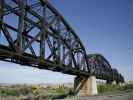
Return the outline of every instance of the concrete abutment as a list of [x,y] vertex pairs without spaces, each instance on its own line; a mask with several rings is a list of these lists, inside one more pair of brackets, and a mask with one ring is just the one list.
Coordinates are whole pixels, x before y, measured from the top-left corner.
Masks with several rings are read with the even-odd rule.
[[98,93],[97,88],[96,77],[95,76],[85,77],[79,77],[79,76],[75,78],[74,83],[74,89],[75,95],[80,96],[97,95]]

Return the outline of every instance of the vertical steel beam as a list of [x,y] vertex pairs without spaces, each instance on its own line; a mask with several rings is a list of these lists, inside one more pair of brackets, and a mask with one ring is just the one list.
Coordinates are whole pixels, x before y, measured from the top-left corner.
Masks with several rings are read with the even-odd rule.
[[[70,49],[69,60],[69,64],[71,67],[72,63],[72,37],[69,31],[68,36],[68,43],[70,47]],[[74,57],[74,59],[75,59],[75,58]],[[76,64],[76,63],[75,62],[75,64]]]
[[63,58],[62,63],[65,64],[65,56],[66,50],[64,45],[63,44],[62,56],[62,60]]
[[26,0],[19,0],[16,2],[20,2],[18,4],[20,8],[20,10],[21,14],[20,12],[21,16],[19,16],[18,30],[17,38],[17,42],[19,49],[20,54],[23,49],[24,39],[23,39],[24,25],[25,9],[25,5],[26,1],[25,3]]
[[80,55],[78,51],[77,56],[77,67],[79,70],[81,66],[80,65]]
[[[57,42],[57,49],[56,53],[58,61],[58,62],[62,63],[60,61],[60,52],[61,54],[60,49],[61,44],[60,43],[60,39],[58,39]],[[59,35],[60,31],[60,28],[61,24],[60,26],[60,20],[58,16],[57,21],[57,31]]]
[[45,28],[46,21],[45,23],[46,17],[46,5],[44,3],[43,8],[43,13],[42,11],[43,18],[41,24],[43,28],[41,31],[42,31],[40,37],[40,55],[41,59],[45,59],[45,46],[46,34],[47,34],[46,31],[46,26]]
[[[29,28],[25,20],[23,19],[24,20],[23,25],[24,23],[23,27],[24,27],[23,31],[22,40],[22,48],[26,47],[25,46],[25,43],[29,41],[29,39],[24,35],[29,33],[28,32],[27,29]],[[25,6],[24,8],[24,17],[23,15],[24,18],[27,17],[27,11],[25,10]],[[27,4],[27,0],[22,1],[24,2],[24,6],[28,5]],[[35,54],[34,50],[31,50],[32,54],[35,55]],[[31,49],[33,49],[31,45],[30,48]],[[29,31],[30,31],[30,30],[29,29]]]
[[[56,51],[56,46],[57,42],[56,39],[53,38],[53,60],[57,62],[57,58]],[[53,33],[56,34],[58,33]]]
[[3,9],[4,4],[4,0],[0,0],[0,33],[1,31],[2,25],[3,15],[3,11],[4,7]]

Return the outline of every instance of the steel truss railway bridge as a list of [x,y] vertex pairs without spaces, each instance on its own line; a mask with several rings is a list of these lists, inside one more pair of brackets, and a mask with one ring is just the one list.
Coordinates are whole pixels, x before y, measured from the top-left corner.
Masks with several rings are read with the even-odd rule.
[[[35,67],[41,69],[46,69],[72,75],[76,75],[77,76],[75,84],[77,88],[79,86],[76,84],[87,83],[82,79],[88,80],[88,77],[93,76],[94,76],[98,79],[108,80],[106,81],[109,83],[116,81],[117,83],[124,82],[124,78],[123,77],[116,69],[112,69],[110,64],[109,63],[102,55],[98,54],[87,54],[85,48],[80,39],[72,28],[63,17],[48,1],[44,0],[0,0],[0,60],[5,61],[11,62],[23,65]],[[79,91],[82,90],[83,85],[80,85]],[[79,80],[80,82],[76,81]]]

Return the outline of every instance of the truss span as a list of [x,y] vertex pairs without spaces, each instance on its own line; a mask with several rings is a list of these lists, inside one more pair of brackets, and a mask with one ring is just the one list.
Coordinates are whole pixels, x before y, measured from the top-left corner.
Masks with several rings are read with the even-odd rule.
[[122,82],[124,82],[124,77],[116,70],[118,69],[116,69],[111,68],[111,66],[109,62],[105,59],[105,57],[100,54],[90,54],[86,56],[88,57],[87,58],[89,65],[89,66],[91,73],[95,75],[97,78],[98,79],[108,80],[106,81],[109,83],[113,81],[116,80],[117,83]]
[[[0,9],[1,15],[0,20],[1,24],[0,26],[1,32],[1,36],[2,40],[0,44],[0,46],[1,60],[5,60],[21,64],[34,66],[40,68],[48,69],[57,71],[68,72],[68,68],[73,70],[72,72],[77,74],[78,73],[83,72],[87,74],[88,74],[89,70],[88,64],[86,58],[86,54],[85,49],[79,38],[74,31],[64,19],[62,15],[48,2],[45,0],[2,0],[0,1],[1,7],[1,11]],[[48,64],[49,67],[45,66]]]
[[[59,12],[46,0],[0,0],[0,60],[12,62],[17,63],[22,65],[26,65],[36,67],[42,69],[47,69],[73,75],[88,76],[93,74],[97,76],[97,78],[104,79],[111,78],[113,74],[111,73],[113,72],[110,65],[106,59],[104,57],[95,55],[97,57],[90,56],[92,55],[87,56],[85,49],[80,39],[76,34],[74,30],[70,26]],[[117,78],[119,81],[118,76],[121,76],[117,73],[119,72],[114,71],[115,75]],[[96,62],[91,63],[90,61],[94,59]]]

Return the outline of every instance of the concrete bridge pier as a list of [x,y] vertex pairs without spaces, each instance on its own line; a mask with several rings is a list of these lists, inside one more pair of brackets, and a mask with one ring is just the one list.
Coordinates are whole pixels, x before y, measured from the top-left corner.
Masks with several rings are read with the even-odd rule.
[[79,76],[75,78],[74,83],[74,89],[75,95],[80,96],[97,95],[98,93],[97,88],[96,77],[95,76],[85,77],[79,77]]

